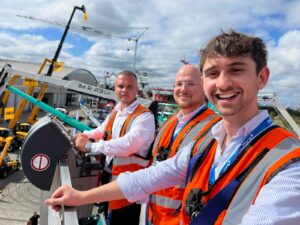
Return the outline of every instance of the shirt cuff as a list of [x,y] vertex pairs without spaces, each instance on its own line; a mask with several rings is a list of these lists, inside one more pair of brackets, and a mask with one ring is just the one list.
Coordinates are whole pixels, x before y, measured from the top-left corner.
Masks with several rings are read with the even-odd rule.
[[103,153],[102,149],[103,147],[101,146],[104,146],[103,140],[99,140],[101,141],[93,142],[91,145],[91,153]]

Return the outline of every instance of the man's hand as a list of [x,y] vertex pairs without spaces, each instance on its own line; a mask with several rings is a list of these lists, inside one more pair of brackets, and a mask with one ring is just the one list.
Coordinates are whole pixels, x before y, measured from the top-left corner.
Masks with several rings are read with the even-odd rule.
[[64,185],[60,187],[52,194],[51,198],[45,200],[45,204],[49,205],[53,206],[52,207],[55,211],[59,211],[61,208],[61,206],[77,206],[82,204],[81,200],[82,196],[82,192],[79,191],[67,185]]
[[73,139],[75,149],[77,150],[85,153],[86,151],[85,146],[89,141],[89,140],[86,134],[78,134],[74,136]]

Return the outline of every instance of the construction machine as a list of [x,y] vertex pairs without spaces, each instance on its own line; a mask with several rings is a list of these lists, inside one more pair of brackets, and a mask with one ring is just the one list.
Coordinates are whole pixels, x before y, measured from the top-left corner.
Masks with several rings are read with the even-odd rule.
[[17,123],[14,127],[13,132],[15,136],[15,139],[17,146],[21,147],[20,146],[22,145],[23,141],[26,137],[31,127],[31,124],[24,122],[21,122]]
[[7,151],[9,152],[13,152],[12,151],[19,148],[21,146],[17,144],[16,137],[12,131],[8,128],[4,127],[0,127],[0,150],[3,150],[5,146],[9,143]]
[[10,136],[5,139],[5,143],[0,156],[0,178],[4,178],[10,173],[19,169],[20,168],[20,164],[18,156],[16,159],[12,160],[10,158],[8,154],[7,153],[9,149],[14,138],[11,136]]

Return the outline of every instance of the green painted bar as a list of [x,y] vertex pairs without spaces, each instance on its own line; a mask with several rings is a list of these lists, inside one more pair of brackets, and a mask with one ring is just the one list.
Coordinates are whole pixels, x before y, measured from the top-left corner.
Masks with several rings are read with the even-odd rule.
[[41,109],[56,116],[64,122],[77,129],[78,130],[82,131],[87,130],[91,130],[92,128],[86,125],[67,115],[61,112],[50,106],[45,103],[38,100],[16,88],[12,86],[8,85],[5,87],[12,92],[24,98],[35,105],[36,105]]

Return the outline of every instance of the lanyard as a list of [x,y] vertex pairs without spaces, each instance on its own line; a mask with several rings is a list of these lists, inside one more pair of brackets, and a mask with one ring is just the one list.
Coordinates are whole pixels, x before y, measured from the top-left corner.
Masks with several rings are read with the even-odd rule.
[[[221,170],[219,176],[221,176],[227,169],[232,163],[238,155],[239,153],[243,151],[250,142],[258,135],[263,131],[269,127],[272,123],[272,121],[270,117],[268,117],[263,121],[251,132],[244,139],[242,143],[237,150],[234,151],[224,165]],[[214,162],[210,171],[209,182],[210,185],[214,184],[215,180],[216,180],[215,175],[215,171],[216,167]]]
[[[158,150],[157,156],[156,157],[157,161],[163,161],[167,159],[171,153],[171,151],[170,150],[172,145],[177,137],[188,124],[193,121],[193,120],[207,109],[207,106],[203,106],[200,110],[185,123],[184,126],[180,127],[182,128],[175,133],[176,126],[178,125],[178,119],[174,129],[173,130],[171,136],[169,140],[168,146],[164,148],[165,147],[160,147]],[[177,151],[185,137],[187,136],[190,131],[197,123],[196,121],[184,132],[183,136],[179,142],[176,149],[175,148],[176,153]]]

